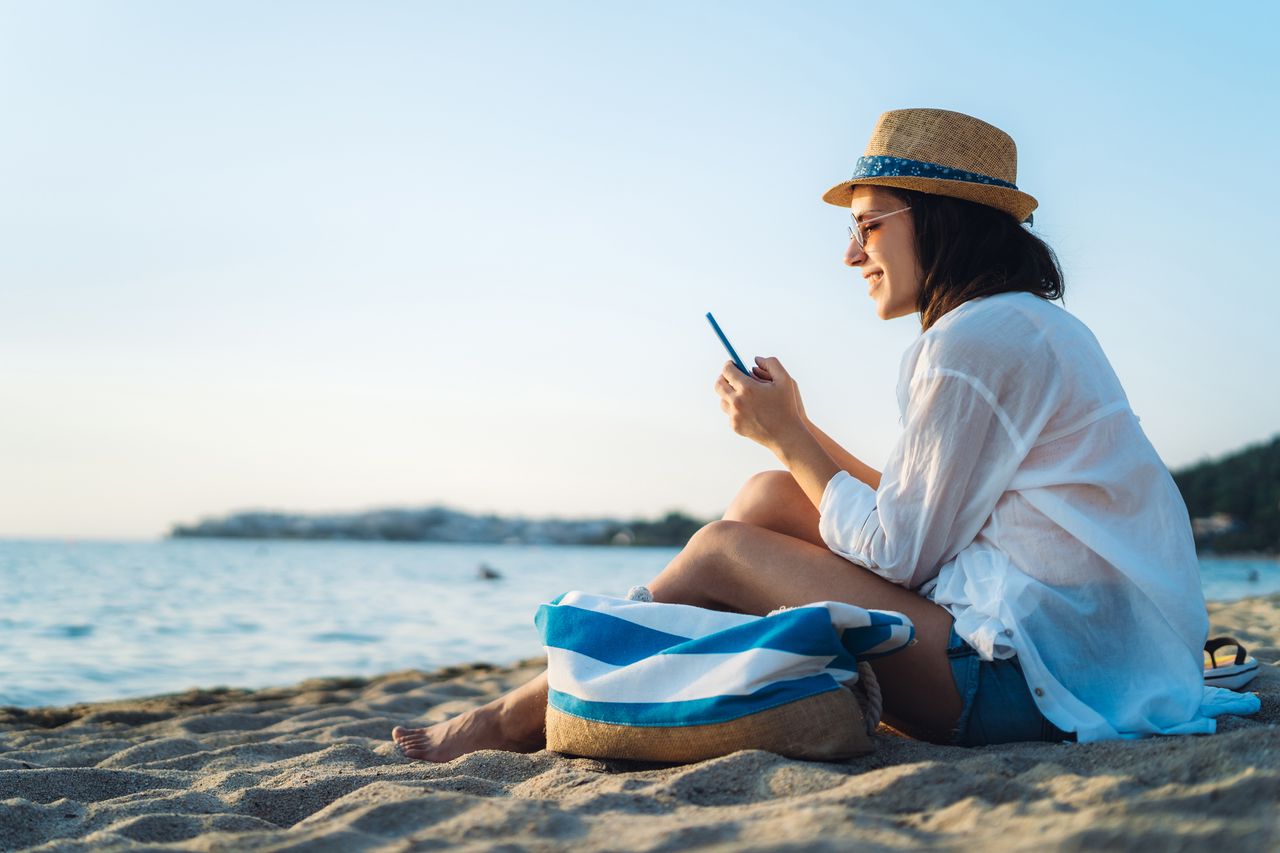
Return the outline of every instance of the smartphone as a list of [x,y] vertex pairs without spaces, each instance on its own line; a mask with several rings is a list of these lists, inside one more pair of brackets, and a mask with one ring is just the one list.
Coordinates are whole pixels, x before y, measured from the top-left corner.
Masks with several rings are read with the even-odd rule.
[[753,376],[746,367],[730,343],[718,324],[711,312],[707,312],[706,317],[714,331],[737,367],[741,372],[748,376]]

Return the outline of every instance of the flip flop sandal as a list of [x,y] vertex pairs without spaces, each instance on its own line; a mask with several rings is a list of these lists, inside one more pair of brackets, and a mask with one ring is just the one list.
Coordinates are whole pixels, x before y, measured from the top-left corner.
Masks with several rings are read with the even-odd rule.
[[[1219,637],[1208,641],[1203,650],[1209,655],[1210,665],[1204,670],[1204,680],[1206,685],[1238,690],[1254,679],[1260,670],[1257,660],[1247,655],[1247,649],[1233,637]],[[1219,665],[1215,653],[1225,647],[1235,647],[1237,651],[1233,661],[1229,664]]]

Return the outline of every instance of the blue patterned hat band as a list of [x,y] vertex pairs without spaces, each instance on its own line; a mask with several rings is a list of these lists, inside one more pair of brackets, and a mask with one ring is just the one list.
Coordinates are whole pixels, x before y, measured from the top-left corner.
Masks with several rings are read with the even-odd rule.
[[[870,177],[916,177],[959,181],[971,183],[992,185],[1017,190],[1016,184],[1008,181],[979,173],[944,166],[939,164],[892,156],[862,156],[857,160],[851,180]],[[1033,225],[1033,215],[1028,214],[1024,222],[1029,225]]]
[[1016,190],[1017,186],[1011,182],[978,173],[947,167],[939,164],[891,156],[863,156],[858,159],[851,180],[868,177],[907,176],[951,180],[994,185]]

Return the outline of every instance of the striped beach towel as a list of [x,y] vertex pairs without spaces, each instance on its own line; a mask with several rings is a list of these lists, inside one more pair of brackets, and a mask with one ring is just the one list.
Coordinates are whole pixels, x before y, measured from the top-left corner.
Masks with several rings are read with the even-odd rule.
[[[762,617],[714,611],[691,606],[635,601],[574,591],[540,607],[535,619],[548,655],[548,746],[558,751],[607,757],[694,760],[656,756],[646,743],[669,744],[675,732],[685,741],[712,739],[711,755],[741,747],[764,730],[767,736],[753,748],[775,748],[780,733],[790,745],[804,741],[805,732],[775,730],[818,723],[810,712],[796,718],[795,711],[823,708],[862,719],[852,695],[842,684],[856,682],[860,662],[891,654],[913,641],[915,628],[905,615],[828,601],[787,609]],[[590,750],[583,749],[584,731]]]

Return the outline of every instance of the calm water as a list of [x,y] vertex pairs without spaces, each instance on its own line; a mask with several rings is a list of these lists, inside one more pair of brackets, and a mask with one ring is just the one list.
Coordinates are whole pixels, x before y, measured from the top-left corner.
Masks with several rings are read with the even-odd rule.
[[[501,664],[542,653],[531,619],[538,605],[570,588],[623,595],[630,586],[647,582],[676,553],[676,549],[182,540],[147,543],[0,542],[0,705],[34,706],[131,697],[218,685],[258,687],[329,675],[369,675],[403,668],[426,668],[482,660]],[[1280,591],[1280,563],[1272,560],[1205,559],[1201,561],[1206,598],[1225,600]],[[487,582],[477,577],[481,563],[497,569],[503,578]]]

